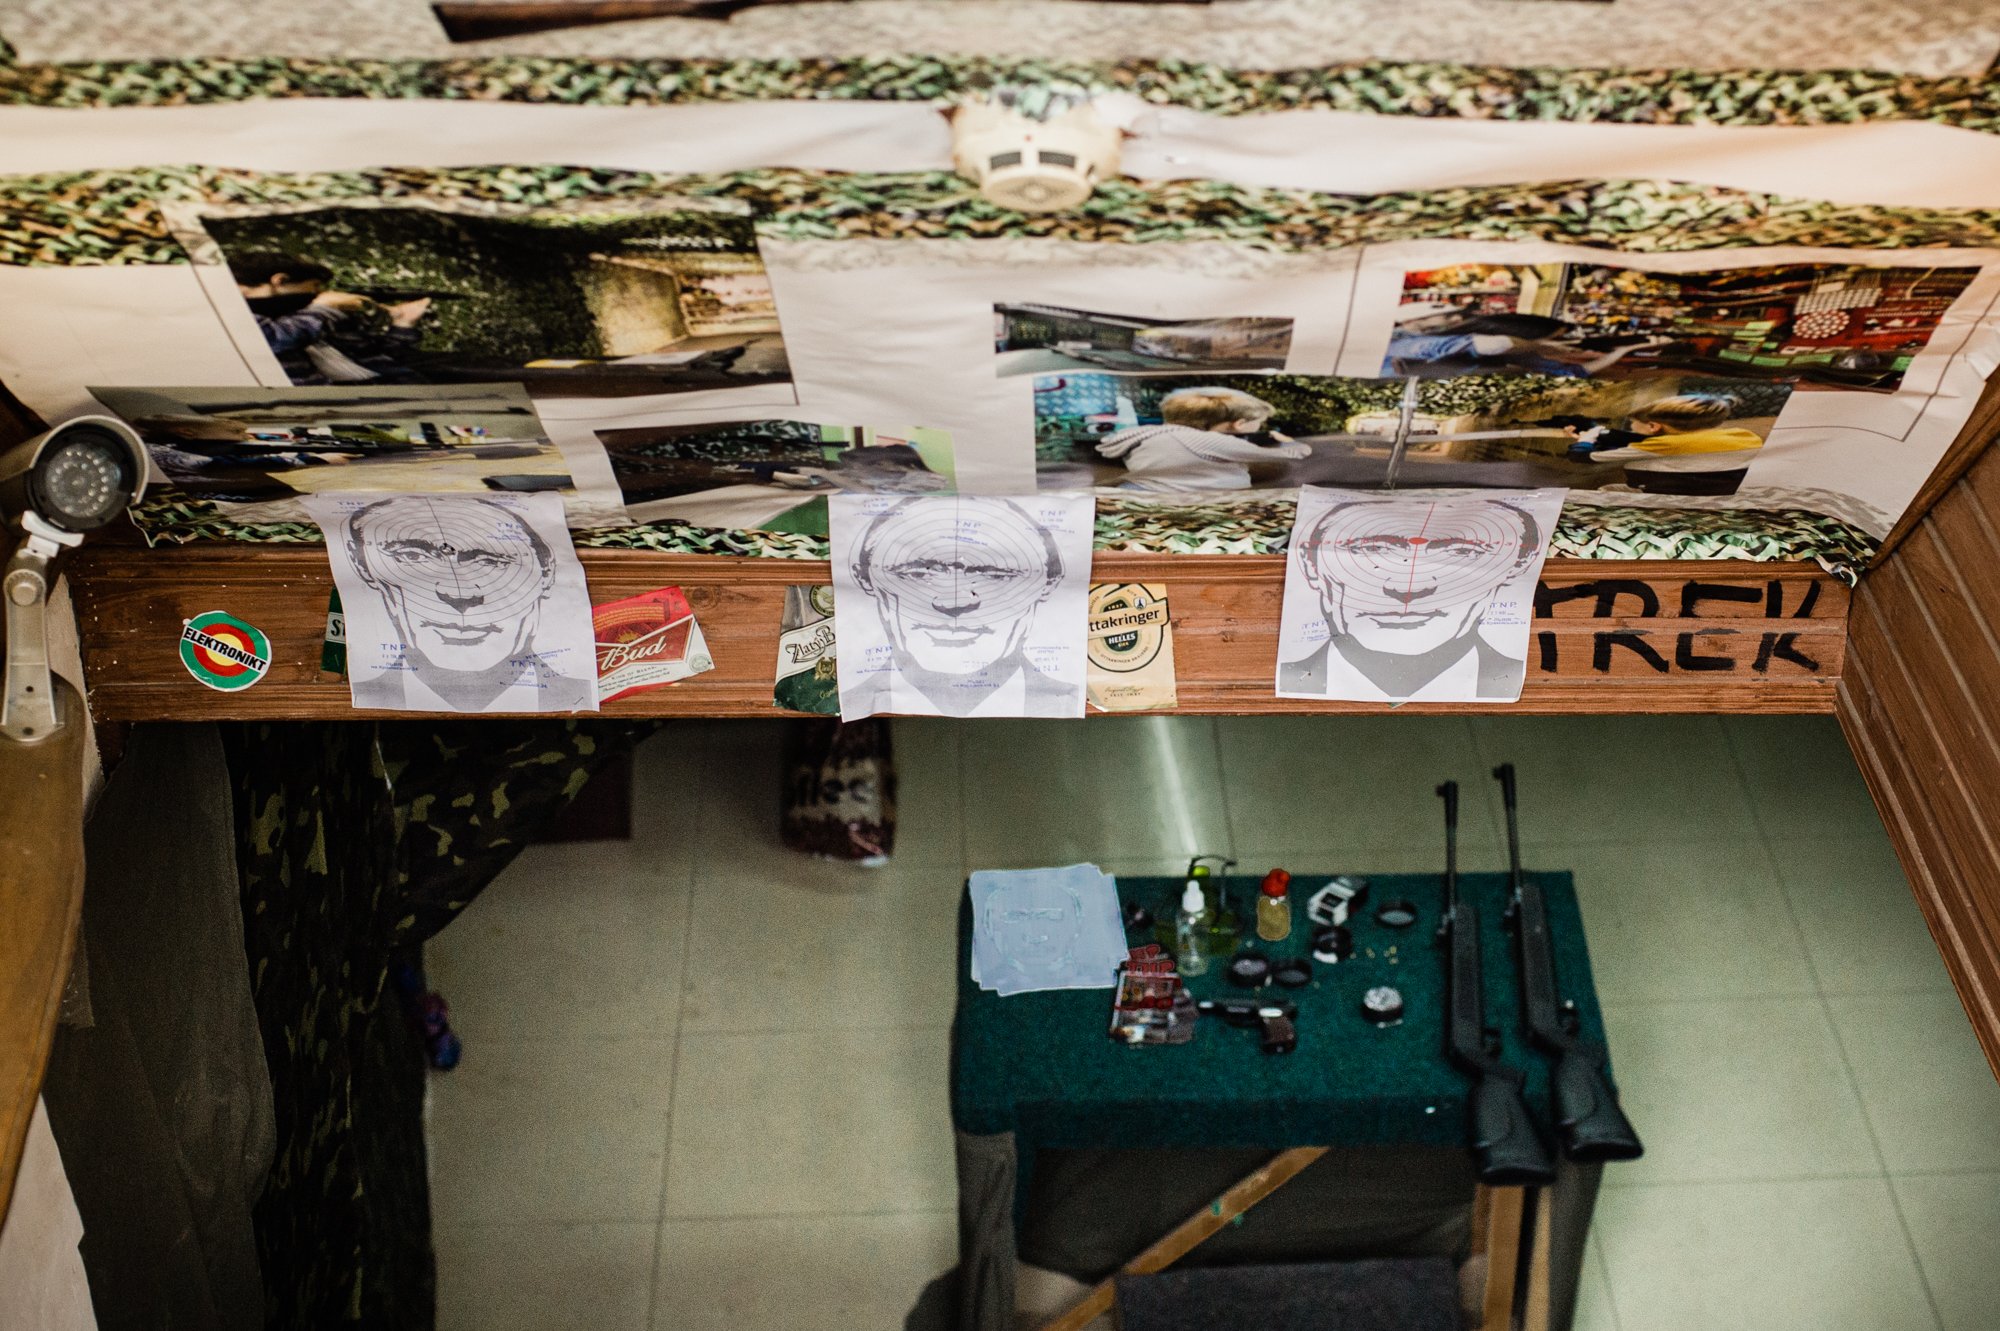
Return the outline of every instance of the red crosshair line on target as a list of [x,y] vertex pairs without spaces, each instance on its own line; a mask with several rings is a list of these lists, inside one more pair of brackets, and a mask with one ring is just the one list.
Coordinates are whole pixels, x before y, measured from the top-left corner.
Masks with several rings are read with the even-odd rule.
[[1406,604],[1414,599],[1414,579],[1423,548],[1428,542],[1425,534],[1432,517],[1436,511],[1436,505],[1432,504],[1427,508],[1425,516],[1418,533],[1409,540],[1411,550],[1405,596]]

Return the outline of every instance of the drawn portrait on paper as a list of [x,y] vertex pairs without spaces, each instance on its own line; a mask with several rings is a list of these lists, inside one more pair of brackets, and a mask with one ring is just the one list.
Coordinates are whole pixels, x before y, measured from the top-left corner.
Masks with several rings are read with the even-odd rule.
[[849,705],[941,715],[1075,716],[1081,713],[1084,664],[1084,605],[1088,576],[1089,498],[1068,497],[1022,501],[992,498],[909,498],[893,501],[859,497],[863,520],[858,530],[836,519],[836,566],[841,615],[843,713]]
[[1305,490],[1292,543],[1278,677],[1279,695],[1371,700],[1507,701],[1518,697],[1523,682],[1533,590],[1560,505],[1560,490],[1444,497]]
[[524,509],[527,503],[465,497],[401,495],[345,504],[327,534],[349,622],[351,682],[356,705],[409,710],[561,712],[595,708],[594,648],[578,652],[572,620],[579,607],[588,626],[588,598],[573,594],[566,566],[575,564],[555,496],[534,496],[556,504],[556,537],[539,530]]

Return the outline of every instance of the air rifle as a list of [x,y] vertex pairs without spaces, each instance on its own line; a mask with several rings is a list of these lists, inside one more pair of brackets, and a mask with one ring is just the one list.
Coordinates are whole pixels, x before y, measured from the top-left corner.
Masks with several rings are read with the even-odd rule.
[[1452,1062],[1473,1079],[1469,1135],[1480,1182],[1501,1187],[1551,1183],[1556,1175],[1551,1159],[1534,1129],[1522,1098],[1523,1074],[1500,1061],[1498,1033],[1484,1024],[1481,947],[1477,907],[1460,901],[1456,861],[1458,783],[1448,781],[1436,789],[1444,802],[1446,823],[1445,910],[1437,940],[1449,949],[1447,967],[1447,1052]]
[[1507,920],[1514,934],[1526,1027],[1531,1042],[1555,1060],[1552,1088],[1558,1134],[1564,1155],[1581,1163],[1637,1159],[1643,1152],[1642,1143],[1625,1115],[1607,1075],[1608,1050],[1580,1034],[1580,1022],[1574,1003],[1559,1001],[1544,896],[1541,886],[1527,878],[1521,867],[1515,776],[1512,764],[1502,764],[1493,773],[1502,785],[1509,844],[1511,894]]
[[467,299],[466,293],[444,290],[383,285],[348,285],[337,289],[364,296],[380,305],[395,305],[421,299],[436,301],[446,301]]

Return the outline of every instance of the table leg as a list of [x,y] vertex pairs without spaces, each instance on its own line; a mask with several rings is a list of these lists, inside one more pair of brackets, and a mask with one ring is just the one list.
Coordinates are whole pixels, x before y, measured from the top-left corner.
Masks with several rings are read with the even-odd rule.
[[1474,1252],[1483,1251],[1487,1260],[1479,1326],[1484,1331],[1508,1331],[1512,1324],[1527,1189],[1516,1187],[1488,1188],[1482,1185],[1475,1195],[1474,1220]]
[[1523,1304],[1523,1331],[1551,1331],[1551,1280],[1552,1224],[1555,1196],[1555,1189],[1544,1189],[1538,1197],[1533,1224],[1532,1242],[1527,1271],[1527,1286]]
[[[1187,1219],[1121,1268],[1118,1275],[1150,1274],[1165,1269],[1276,1190],[1325,1154],[1326,1147],[1302,1147],[1286,1150],[1226,1190],[1207,1207]],[[1078,1331],[1115,1304],[1115,1275],[1094,1286],[1076,1305],[1040,1326],[1039,1331]]]

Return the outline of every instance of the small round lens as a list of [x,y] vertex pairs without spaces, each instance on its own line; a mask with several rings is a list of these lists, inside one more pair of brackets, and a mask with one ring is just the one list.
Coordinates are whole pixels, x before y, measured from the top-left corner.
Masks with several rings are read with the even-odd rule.
[[106,430],[83,427],[65,431],[35,467],[33,486],[36,508],[47,521],[69,531],[86,531],[104,525],[121,511],[132,489],[132,458],[120,438]]

